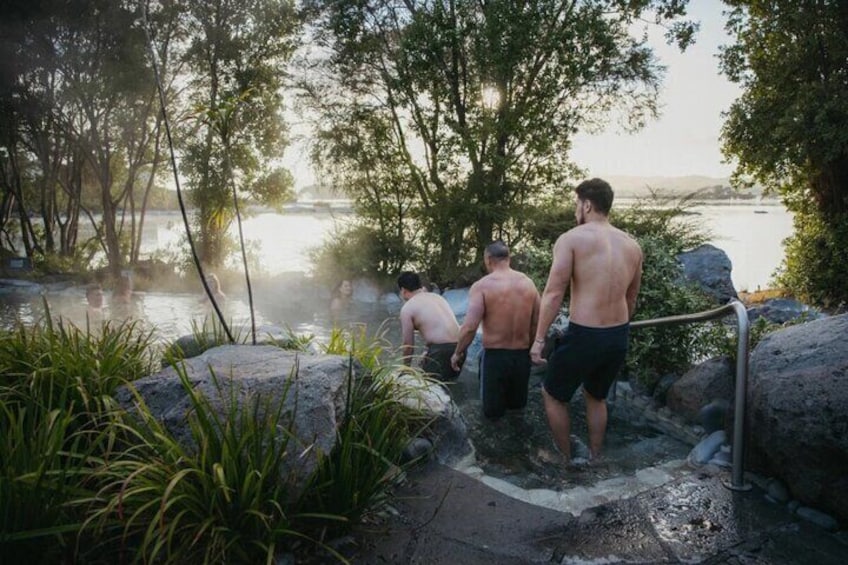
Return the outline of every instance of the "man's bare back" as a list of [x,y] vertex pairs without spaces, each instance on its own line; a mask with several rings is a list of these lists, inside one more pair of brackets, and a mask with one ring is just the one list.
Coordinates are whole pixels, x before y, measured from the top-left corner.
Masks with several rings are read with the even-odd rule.
[[404,343],[413,343],[412,330],[417,330],[427,345],[449,343],[455,343],[457,340],[459,328],[456,318],[447,301],[441,296],[422,289],[410,297],[403,306],[400,313],[401,324],[404,335]]
[[524,274],[510,269],[494,270],[471,286],[469,298],[469,308],[465,319],[469,324],[475,326],[482,323],[483,335],[482,341],[485,348],[512,349],[528,349],[533,340],[539,295],[532,280]]
[[560,236],[554,247],[554,264],[551,270],[564,278],[570,273],[569,319],[581,325],[591,327],[608,327],[627,323],[632,315],[641,277],[642,254],[639,245],[629,235],[607,223],[592,222],[578,226]]

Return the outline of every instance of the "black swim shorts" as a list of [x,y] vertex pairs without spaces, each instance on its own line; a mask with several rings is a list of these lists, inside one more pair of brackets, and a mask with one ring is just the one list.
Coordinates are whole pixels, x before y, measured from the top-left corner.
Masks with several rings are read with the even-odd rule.
[[451,359],[456,347],[456,343],[444,343],[442,344],[430,344],[427,349],[424,355],[421,366],[422,370],[439,380],[444,381],[454,381],[459,374],[451,368]]
[[558,339],[554,349],[548,360],[548,370],[543,384],[546,392],[561,402],[569,402],[580,384],[593,397],[600,400],[605,399],[613,382],[625,361],[628,346],[629,324],[603,328],[595,328],[583,326],[570,322],[564,335]]
[[494,418],[503,416],[507,409],[520,409],[526,406],[528,395],[528,387],[531,364],[529,353],[529,349],[514,350],[510,349],[491,349],[484,349],[480,359],[480,395],[484,416]]

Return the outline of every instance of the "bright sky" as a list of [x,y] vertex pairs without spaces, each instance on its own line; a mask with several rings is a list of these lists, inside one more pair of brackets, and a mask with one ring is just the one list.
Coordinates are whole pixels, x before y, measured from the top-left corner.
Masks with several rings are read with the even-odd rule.
[[724,30],[723,3],[719,0],[693,0],[689,5],[689,17],[701,22],[696,43],[681,54],[676,47],[665,45],[661,32],[651,34],[657,56],[667,69],[660,94],[661,116],[635,135],[627,135],[613,129],[594,135],[579,135],[575,138],[571,158],[580,165],[587,168],[589,175],[671,176],[700,175],[718,177],[729,176],[733,166],[724,162],[719,147],[719,137],[723,119],[721,115],[741,93],[738,87],[719,74],[718,59],[719,46],[731,43]]
[[[723,119],[721,113],[727,110],[741,90],[719,74],[718,59],[719,46],[730,42],[724,30],[723,3],[719,0],[691,0],[688,17],[701,22],[696,42],[683,53],[673,46],[666,45],[661,30],[655,29],[650,35],[658,58],[667,69],[659,97],[661,116],[636,134],[624,134],[614,125],[602,133],[576,135],[571,156],[577,164],[587,169],[588,175],[669,176],[701,175],[715,177],[729,176],[733,166],[724,162],[719,147],[719,137]],[[283,162],[294,174],[298,190],[316,182],[308,162],[307,153],[303,143],[294,143],[287,152]],[[295,125],[292,134],[304,133]]]

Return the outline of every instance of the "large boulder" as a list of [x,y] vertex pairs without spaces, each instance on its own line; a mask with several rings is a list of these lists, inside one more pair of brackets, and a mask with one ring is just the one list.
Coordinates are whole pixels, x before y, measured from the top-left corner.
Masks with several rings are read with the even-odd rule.
[[827,316],[826,315],[794,299],[786,298],[772,298],[752,306],[747,309],[749,320],[753,322],[760,318],[764,318],[771,323],[783,324],[800,319],[807,320],[819,319]]
[[[250,409],[256,399],[268,401],[274,406],[284,403],[286,416],[292,418],[293,446],[287,452],[288,461],[284,463],[284,472],[303,482],[315,468],[320,453],[329,453],[336,444],[338,425],[344,413],[350,359],[346,356],[319,356],[301,355],[272,346],[225,345],[210,349],[198,356],[181,362],[192,389],[207,398],[210,404],[223,418],[236,402],[239,410]],[[133,386],[152,413],[180,443],[190,449],[194,447],[188,417],[193,409],[193,404],[174,367],[168,367],[156,374],[134,381]],[[117,399],[126,409],[133,410],[137,399],[129,388],[118,390]]]
[[732,264],[726,253],[722,250],[710,244],[704,244],[692,250],[679,254],[678,258],[683,268],[684,277],[697,285],[707,294],[713,298],[719,303],[723,304],[738,297],[731,278]]
[[848,332],[848,313],[794,326],[769,334],[758,344],[751,357],[746,416],[749,439],[748,457],[750,468],[781,479],[801,502],[839,516],[844,521],[848,520],[848,392],[848,349],[844,340]]
[[397,390],[397,399],[408,408],[420,413],[428,424],[423,436],[432,444],[436,460],[447,465],[455,465],[474,451],[470,442],[465,421],[460,410],[442,384],[432,379],[423,377],[420,373],[407,371],[402,368],[397,371],[384,374],[383,378],[390,379]]
[[731,401],[734,393],[734,368],[729,358],[725,357],[720,357],[708,360],[694,367],[673,383],[666,394],[666,405],[674,412],[682,416],[691,423],[700,423],[701,410],[710,403],[717,400]]

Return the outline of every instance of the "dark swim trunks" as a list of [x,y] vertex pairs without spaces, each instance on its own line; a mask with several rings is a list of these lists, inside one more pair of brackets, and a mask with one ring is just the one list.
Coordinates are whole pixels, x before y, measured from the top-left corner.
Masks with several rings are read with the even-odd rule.
[[545,390],[552,396],[562,402],[569,402],[580,384],[584,385],[584,390],[598,400],[605,399],[613,382],[625,361],[628,346],[629,324],[603,328],[595,328],[583,326],[570,322],[564,335],[557,340],[555,347],[548,360],[548,368],[544,383]]
[[454,381],[459,373],[451,368],[451,359],[456,347],[456,343],[444,343],[440,344],[430,344],[425,352],[421,367],[423,371],[442,381]]
[[528,349],[513,350],[509,349],[491,349],[484,349],[480,359],[480,395],[484,415],[493,419],[504,415],[506,409],[519,409],[526,407],[528,396],[528,387],[531,364]]

